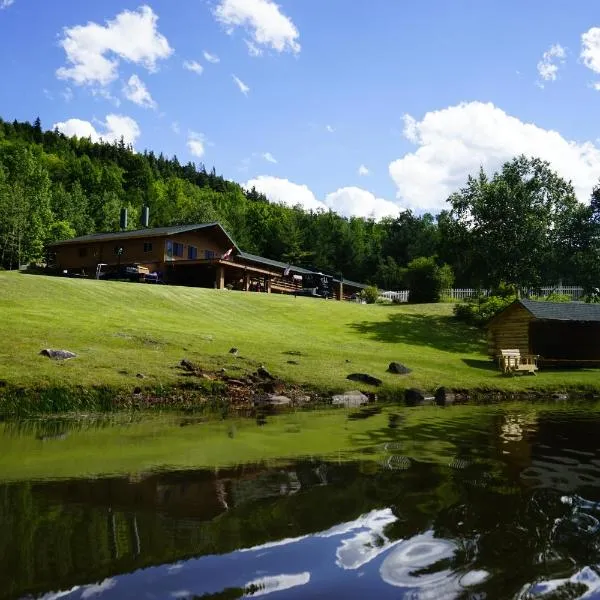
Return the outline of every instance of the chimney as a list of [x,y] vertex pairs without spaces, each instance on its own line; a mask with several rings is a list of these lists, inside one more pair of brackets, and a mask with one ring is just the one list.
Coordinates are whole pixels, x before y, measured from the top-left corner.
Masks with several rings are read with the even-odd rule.
[[147,206],[143,206],[141,216],[141,225],[144,229],[149,227],[149,207]]
[[128,219],[128,215],[127,208],[121,208],[120,215],[120,229],[124,231],[125,230],[127,229]]

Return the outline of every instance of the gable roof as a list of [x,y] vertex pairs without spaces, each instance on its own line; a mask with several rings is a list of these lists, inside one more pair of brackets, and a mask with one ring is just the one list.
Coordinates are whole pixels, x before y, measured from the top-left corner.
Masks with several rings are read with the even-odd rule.
[[527,310],[537,319],[544,320],[567,321],[592,322],[600,322],[600,304],[573,302],[560,303],[533,301],[526,299],[518,300],[522,306]]
[[126,239],[145,238],[167,236],[194,231],[205,229],[213,227],[218,227],[230,241],[233,246],[239,251],[239,249],[231,237],[217,221],[212,223],[185,225],[181,225],[153,228],[148,228],[129,231],[91,234],[53,243],[49,245],[51,247],[74,244],[80,244],[92,242],[114,241]]
[[266,258],[248,253],[243,251],[238,251],[237,257],[253,262],[273,267],[280,268],[285,270],[289,267],[291,272],[302,274],[311,274],[316,272],[302,267],[293,266],[287,263]]
[[536,301],[525,299],[518,299],[494,316],[487,324],[488,327],[493,324],[498,322],[506,312],[512,309],[516,306],[521,306],[529,312],[535,319],[549,321],[594,322],[600,322],[600,304],[592,304],[580,302],[572,302],[560,303]]

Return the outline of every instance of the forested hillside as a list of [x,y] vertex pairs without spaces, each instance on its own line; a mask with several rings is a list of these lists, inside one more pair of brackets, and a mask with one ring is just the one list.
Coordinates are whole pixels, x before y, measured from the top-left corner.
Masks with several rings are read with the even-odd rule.
[[68,138],[56,131],[44,131],[38,118],[34,124],[0,121],[0,267],[13,268],[20,264],[43,260],[47,243],[81,234],[117,230],[121,207],[129,209],[129,228],[137,229],[142,206],[149,205],[152,226],[220,221],[244,250],[271,258],[320,269],[355,280],[375,283],[387,289],[403,288],[406,264],[418,257],[434,257],[438,264],[447,263],[453,268],[458,286],[496,285],[502,282],[532,286],[559,280],[591,286],[598,280],[600,213],[595,191],[590,206],[577,202],[571,185],[552,172],[547,164],[535,159],[517,158],[490,179],[483,174],[466,182],[466,187],[450,197],[447,210],[438,215],[416,215],[408,211],[393,219],[375,220],[343,217],[331,212],[314,212],[272,203],[255,190],[246,190],[200,165],[180,163],[176,157],[169,158],[151,151],[135,152],[123,143],[94,143],[87,139]]

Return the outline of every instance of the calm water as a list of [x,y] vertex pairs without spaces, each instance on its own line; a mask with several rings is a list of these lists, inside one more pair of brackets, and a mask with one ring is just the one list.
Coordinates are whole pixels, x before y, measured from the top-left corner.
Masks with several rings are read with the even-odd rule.
[[[237,598],[269,595],[275,598],[406,598],[415,599],[600,598],[600,420],[599,408],[593,405],[512,407],[391,410],[375,415],[339,412],[340,429],[355,418],[379,419],[368,434],[372,442],[354,455],[352,451],[220,468],[169,468],[146,461],[139,470],[117,475],[86,475],[67,477],[18,478],[0,457],[0,598],[90,599],[133,598]],[[5,456],[18,451],[25,473],[32,460],[54,475],[53,450],[68,442],[70,431],[82,424],[52,424],[26,423],[5,425],[0,431],[0,443]],[[204,423],[186,424],[196,430],[201,445]],[[111,424],[102,423],[105,439]],[[98,442],[99,454],[109,450]]]

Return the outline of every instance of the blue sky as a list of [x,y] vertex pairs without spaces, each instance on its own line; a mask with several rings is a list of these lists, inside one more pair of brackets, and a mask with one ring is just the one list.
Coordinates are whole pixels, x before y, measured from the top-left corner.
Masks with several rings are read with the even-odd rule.
[[39,114],[44,127],[59,126],[66,134],[108,138],[123,135],[139,150],[148,149],[201,163],[243,184],[255,185],[275,201],[331,208],[345,214],[384,216],[405,209],[436,212],[444,207],[445,199],[482,165],[489,171],[519,152],[545,157],[566,179],[571,179],[581,200],[586,200],[600,173],[600,123],[598,119],[600,66],[600,16],[594,2],[581,0],[569,8],[560,1],[521,1],[277,0],[156,0],[150,1],[0,0],[0,64],[4,75],[0,95],[0,117],[32,121]]

